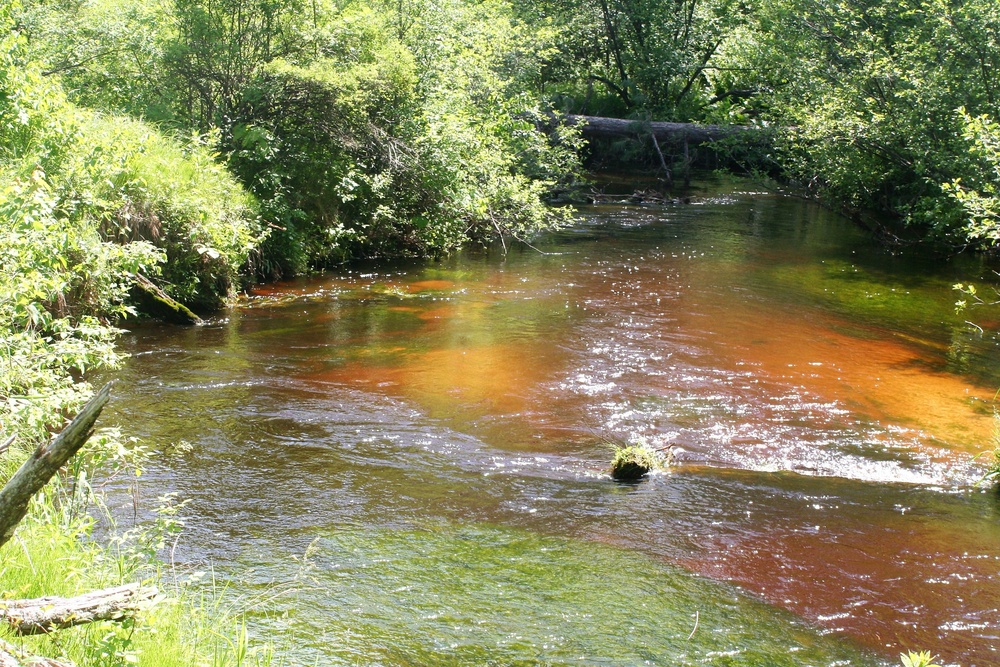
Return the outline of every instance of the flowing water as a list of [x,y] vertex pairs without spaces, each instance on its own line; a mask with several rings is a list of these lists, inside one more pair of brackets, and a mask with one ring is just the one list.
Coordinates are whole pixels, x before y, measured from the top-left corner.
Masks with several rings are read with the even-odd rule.
[[[171,557],[185,569],[208,568],[245,597],[254,632],[272,637],[294,665],[894,665],[902,649],[930,649],[947,664],[1000,664],[1000,501],[993,491],[972,487],[983,469],[971,456],[990,445],[995,393],[1000,386],[999,311],[983,307],[956,316],[951,283],[979,275],[981,266],[885,253],[849,222],[792,197],[718,189],[684,206],[585,208],[571,228],[510,252],[469,253],[439,262],[360,269],[262,288],[224,317],[197,329],[138,326],[122,342],[133,357],[120,376],[109,418],[164,452],[141,489],[146,499],[173,490],[188,499],[187,530]],[[609,480],[610,440],[644,440],[677,451],[677,467],[631,486]]]

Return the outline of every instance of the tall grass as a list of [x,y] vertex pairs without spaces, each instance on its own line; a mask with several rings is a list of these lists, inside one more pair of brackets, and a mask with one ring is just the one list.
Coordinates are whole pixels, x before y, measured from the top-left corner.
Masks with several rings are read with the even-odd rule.
[[71,596],[134,581],[157,586],[161,594],[134,617],[120,622],[103,621],[62,630],[46,636],[6,638],[27,653],[66,659],[77,665],[168,667],[263,667],[273,664],[268,646],[252,646],[246,625],[227,592],[215,584],[190,586],[175,578],[168,578],[158,555],[181,528],[172,498],[161,499],[156,520],[122,529],[109,513],[100,493],[95,493],[87,480],[97,473],[90,464],[104,458],[99,446],[111,441],[99,436],[97,457],[89,452],[68,476],[55,480],[36,498],[29,513],[0,554],[0,592],[4,598],[30,598],[54,595]]

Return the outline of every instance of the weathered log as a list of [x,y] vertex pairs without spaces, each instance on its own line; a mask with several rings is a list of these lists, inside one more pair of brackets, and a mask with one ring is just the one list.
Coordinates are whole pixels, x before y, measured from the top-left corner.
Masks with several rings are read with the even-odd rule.
[[8,623],[18,635],[44,634],[57,630],[101,620],[120,621],[145,608],[157,597],[159,591],[154,587],[146,587],[135,583],[101,590],[70,598],[65,598],[53,596],[33,599],[0,601],[0,617]]
[[72,663],[59,661],[51,658],[39,656],[33,656],[6,641],[0,639],[0,667],[73,667]]
[[31,499],[86,442],[92,433],[93,426],[110,396],[111,382],[96,393],[67,427],[48,443],[40,446],[36,450],[0,491],[0,547],[13,536],[16,526],[24,517]]
[[691,123],[657,122],[577,115],[567,115],[564,122],[569,125],[578,127],[584,137],[605,138],[638,137],[650,135],[659,141],[665,141],[679,144],[684,143],[695,145],[712,142],[725,138],[756,133],[758,129],[750,126],[728,125],[706,125]]
[[136,273],[134,277],[136,289],[133,294],[137,297],[142,309],[150,315],[171,323],[189,325],[203,324],[203,320],[188,308],[168,295],[160,288],[142,274]]

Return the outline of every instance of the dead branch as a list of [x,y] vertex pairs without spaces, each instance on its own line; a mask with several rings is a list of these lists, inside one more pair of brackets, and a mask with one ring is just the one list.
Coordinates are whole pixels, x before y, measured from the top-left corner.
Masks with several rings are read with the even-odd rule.
[[86,442],[92,433],[93,426],[110,396],[111,383],[108,383],[93,396],[67,427],[48,443],[40,446],[35,451],[0,491],[0,547],[13,536],[16,527],[26,514],[31,499]]

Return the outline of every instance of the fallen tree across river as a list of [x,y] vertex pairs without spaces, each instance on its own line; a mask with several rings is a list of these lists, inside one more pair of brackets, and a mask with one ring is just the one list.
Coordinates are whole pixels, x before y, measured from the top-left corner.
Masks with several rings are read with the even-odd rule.
[[[655,140],[680,144],[697,145],[739,136],[752,136],[760,133],[760,129],[752,126],[728,125],[706,125],[694,123],[685,123],[631,120],[595,116],[567,115],[559,119],[567,125],[578,128],[584,137],[593,138],[618,138],[651,136]],[[556,118],[552,116],[552,122],[556,122]]]
[[594,116],[548,114],[538,125],[539,129],[550,131],[561,125],[577,128],[584,138],[593,140],[628,139],[651,142],[668,183],[672,183],[674,169],[679,168],[683,174],[685,186],[689,186],[691,166],[695,159],[691,151],[692,147],[733,139],[748,143],[762,143],[768,141],[768,134],[765,129],[757,126],[704,124],[634,120]]

